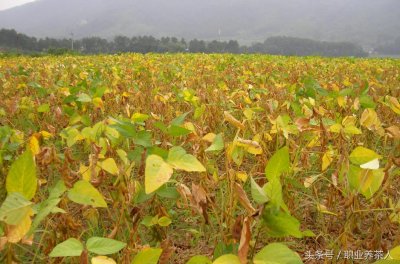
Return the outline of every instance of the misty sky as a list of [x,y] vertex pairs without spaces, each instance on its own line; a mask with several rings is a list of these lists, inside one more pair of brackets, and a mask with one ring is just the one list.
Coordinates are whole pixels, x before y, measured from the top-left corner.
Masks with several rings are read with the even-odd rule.
[[0,0],[0,10],[4,10],[7,9],[20,5],[30,2],[34,1],[36,0]]
[[[375,47],[387,42],[391,42],[400,37],[400,0],[236,0],[83,0],[0,0],[0,28],[14,29],[18,32],[39,38],[51,37],[58,38],[69,38],[72,31],[76,39],[95,36],[111,39],[118,35],[131,37],[150,35],[157,37],[173,36],[177,38],[211,40],[215,39],[228,40],[234,39],[244,44],[264,41],[267,37],[278,36],[285,36],[337,42],[346,41],[370,47]],[[25,6],[15,7],[27,3]]]

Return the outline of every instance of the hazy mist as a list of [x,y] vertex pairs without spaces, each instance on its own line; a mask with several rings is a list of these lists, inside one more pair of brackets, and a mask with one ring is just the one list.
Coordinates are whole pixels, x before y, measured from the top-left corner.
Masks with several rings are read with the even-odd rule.
[[271,36],[282,35],[332,41],[349,41],[366,46],[374,45],[395,39],[400,36],[400,0],[331,0],[327,1],[315,0],[174,0],[150,0],[146,1],[136,0],[39,0],[34,2],[7,10],[0,11],[0,28],[12,28],[23,33],[39,37],[69,37],[72,32],[76,38],[90,36],[97,36],[111,38],[117,35],[133,36],[137,35],[170,36],[182,37],[190,39],[196,38],[208,40],[213,39],[235,39],[243,43],[250,43],[263,40]]

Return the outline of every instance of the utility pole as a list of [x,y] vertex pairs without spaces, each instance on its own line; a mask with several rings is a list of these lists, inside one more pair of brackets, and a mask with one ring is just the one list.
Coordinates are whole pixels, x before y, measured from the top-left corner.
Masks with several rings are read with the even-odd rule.
[[72,31],[70,34],[71,38],[71,49],[73,52],[74,48],[74,38],[73,40],[74,35]]

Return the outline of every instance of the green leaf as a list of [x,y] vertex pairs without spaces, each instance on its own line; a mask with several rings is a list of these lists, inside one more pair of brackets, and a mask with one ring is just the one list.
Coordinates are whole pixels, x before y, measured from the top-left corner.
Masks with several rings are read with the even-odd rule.
[[81,102],[91,102],[92,100],[90,96],[84,93],[82,93],[77,97],[76,101]]
[[270,207],[265,207],[262,214],[263,222],[268,229],[268,233],[271,237],[275,237],[277,238],[291,236],[298,238],[302,238],[302,233],[300,230],[300,224],[298,220],[280,209],[276,209],[275,207],[268,206]]
[[400,260],[400,246],[398,246],[390,250],[388,255],[388,259],[393,260]]
[[32,234],[39,225],[42,220],[46,218],[46,216],[50,214],[51,213],[64,213],[64,210],[61,209],[57,207],[58,203],[62,200],[59,197],[64,194],[66,190],[65,183],[61,180],[59,180],[51,190],[48,199],[38,205],[38,212],[32,223],[32,225],[28,233],[27,234],[28,237]]
[[39,225],[41,221],[47,217],[53,210],[58,204],[61,200],[61,199],[57,198],[59,199],[50,199],[46,200],[40,204],[37,215],[36,216],[33,221],[30,229],[28,233],[27,234],[28,237],[34,232]]
[[303,263],[299,255],[295,252],[290,249],[285,245],[280,243],[271,243],[258,252],[255,256],[253,260],[254,264],[301,264]]
[[152,135],[150,132],[144,130],[137,132],[137,133],[134,137],[134,143],[137,145],[139,145],[147,148],[152,146]]
[[315,99],[317,94],[321,95],[322,96],[328,96],[329,94],[329,92],[320,86],[320,84],[313,78],[309,76],[308,76],[303,79],[304,87],[304,92],[307,97],[311,97]]
[[131,120],[134,121],[135,123],[139,123],[142,124],[147,120],[149,119],[149,115],[140,113],[134,113],[133,115],[132,113]]
[[99,162],[100,167],[104,170],[113,175],[118,175],[119,170],[114,159],[113,158],[109,158],[103,161]]
[[125,243],[115,240],[107,238],[97,237],[92,237],[88,239],[86,244],[87,250],[93,253],[100,255],[107,255],[116,253],[122,249],[126,246],[126,243]]
[[232,254],[228,254],[219,257],[212,263],[215,264],[241,264],[241,263],[238,257]]
[[86,205],[90,205],[94,207],[107,207],[107,204],[104,199],[101,193],[94,187],[88,182],[84,180],[79,180],[81,181],[76,182],[71,190],[69,190],[68,194],[68,198],[72,201],[76,203]]
[[69,239],[57,245],[52,251],[49,255],[51,257],[62,257],[75,256],[79,256],[81,255],[83,250],[83,246],[81,242],[78,240],[74,238],[69,238]]
[[361,107],[366,108],[371,108],[375,109],[376,108],[376,104],[372,98],[373,97],[371,97],[367,95],[363,95],[359,97],[359,100]]
[[146,160],[145,175],[145,191],[147,195],[157,190],[171,178],[173,171],[172,167],[167,163],[160,157],[156,155],[149,155]]
[[264,204],[268,202],[269,200],[263,188],[262,188],[256,183],[252,177],[251,176],[250,182],[251,180],[251,194],[255,202],[256,202],[259,204]]
[[156,192],[156,194],[160,197],[170,199],[175,199],[175,200],[180,198],[181,197],[179,193],[176,188],[177,187],[168,187],[167,185],[163,185],[163,186],[159,188]]
[[273,180],[271,179],[279,178],[280,176],[283,172],[287,172],[289,169],[290,164],[289,155],[289,150],[287,146],[285,146],[276,152],[270,159],[265,169],[265,173],[268,180]]
[[141,224],[142,224],[147,227],[150,227],[155,225],[158,224],[158,216],[153,216],[155,217],[147,215],[146,215],[141,222]]
[[36,192],[37,186],[36,166],[34,160],[32,153],[30,151],[26,151],[12,164],[6,179],[6,189],[8,193],[17,192],[21,193],[26,199],[31,200],[34,196]]
[[202,107],[196,107],[195,110],[193,118],[196,120],[200,118],[204,113],[206,109],[206,107],[203,103],[201,106]]
[[171,219],[165,216],[164,216],[158,219],[158,225],[162,226],[163,227],[169,226],[172,222]]
[[43,104],[41,105],[37,108],[37,111],[40,113],[46,113],[50,111],[50,105],[48,104]]
[[231,154],[230,154],[232,159],[238,167],[239,166],[242,164],[245,151],[244,150],[244,149],[238,146],[236,145],[238,144],[233,143],[233,146],[231,148]]
[[343,130],[345,134],[355,135],[362,134],[362,131],[360,129],[353,125],[347,125],[349,126],[345,126]]
[[152,125],[156,128],[160,129],[163,133],[167,133],[168,129],[166,125],[163,123],[159,121],[156,122]]
[[113,124],[109,126],[115,129],[123,136],[128,138],[132,138],[136,136],[136,128],[134,124],[132,122],[128,121],[123,121],[112,118],[109,120],[116,123]]
[[356,165],[361,165],[366,163],[375,159],[379,159],[382,157],[370,149],[364,147],[358,146],[352,152],[349,157],[351,162]]
[[383,169],[374,170],[370,170],[362,169],[354,165],[350,165],[348,176],[349,184],[351,189],[356,191],[362,194],[366,199],[370,199],[379,189],[384,179],[384,174]]
[[310,230],[306,230],[302,232],[304,238],[305,237],[315,237],[316,236],[314,232]]
[[213,257],[214,260],[219,258],[221,256],[228,254],[233,254],[237,252],[238,252],[238,250],[239,244],[235,243],[225,243],[221,241],[217,243],[214,248]]
[[58,198],[67,190],[65,185],[63,181],[61,180],[60,179],[50,191],[49,193],[49,197],[48,199]]
[[281,207],[287,210],[287,208],[285,204],[284,203],[282,195],[282,185],[280,181],[280,179],[273,179],[264,185],[263,190],[271,204],[277,208]]
[[186,117],[190,112],[187,112],[177,117],[171,121],[171,125],[179,126],[182,125]]
[[224,143],[222,134],[221,133],[216,135],[212,143],[205,151],[208,152],[215,151],[219,151],[224,149]]
[[198,255],[197,256],[193,256],[186,264],[212,264],[211,260],[206,257],[207,256]]
[[0,208],[0,221],[2,221],[10,225],[17,225],[25,218],[27,214],[31,212],[31,207],[32,203],[25,198],[25,197],[18,193],[10,193],[5,200]]
[[162,249],[156,248],[146,248],[148,249],[144,249],[136,255],[131,264],[157,264],[162,252]]
[[171,125],[167,130],[167,134],[168,134],[175,137],[188,135],[188,134],[192,133],[192,131],[180,126],[175,125]]
[[195,171],[202,172],[206,171],[205,167],[193,156],[189,154],[187,154],[185,150],[183,148],[179,147],[174,147],[169,150],[168,158],[167,161],[169,165],[176,169],[185,170],[183,171],[191,172]]

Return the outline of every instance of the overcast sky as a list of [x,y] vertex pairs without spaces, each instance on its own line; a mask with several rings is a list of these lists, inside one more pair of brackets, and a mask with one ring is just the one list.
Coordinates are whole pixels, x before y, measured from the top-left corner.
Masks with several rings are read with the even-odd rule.
[[34,1],[36,0],[0,0],[0,10],[4,10],[10,8],[20,5],[30,2]]

